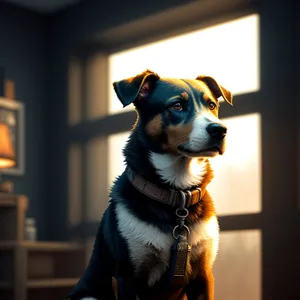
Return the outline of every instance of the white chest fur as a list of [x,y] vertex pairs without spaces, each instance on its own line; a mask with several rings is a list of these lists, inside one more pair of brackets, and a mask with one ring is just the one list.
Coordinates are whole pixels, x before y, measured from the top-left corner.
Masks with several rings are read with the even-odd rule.
[[195,158],[191,158],[176,156],[169,154],[161,154],[153,152],[150,152],[150,160],[152,164],[163,181],[172,185],[180,189],[187,189],[193,186],[201,183],[206,172],[206,161]]
[[[149,270],[148,285],[151,286],[157,282],[168,268],[170,257],[170,250],[174,240],[171,233],[164,233],[156,227],[141,220],[134,215],[122,204],[118,203],[116,207],[117,226],[121,235],[127,242],[129,249],[130,257],[134,265],[136,273],[137,272],[141,271],[151,256],[155,255],[157,258],[157,263]],[[215,217],[206,222],[200,222],[194,225],[190,229],[191,233],[189,237],[189,243],[192,247],[197,245],[206,240],[212,240],[213,253],[212,264],[218,251],[219,229],[217,220]],[[195,247],[199,251],[201,252],[201,247]]]

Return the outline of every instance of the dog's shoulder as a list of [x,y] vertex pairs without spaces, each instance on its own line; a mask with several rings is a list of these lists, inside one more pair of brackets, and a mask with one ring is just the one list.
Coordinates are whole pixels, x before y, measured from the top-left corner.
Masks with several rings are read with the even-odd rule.
[[164,232],[154,225],[141,219],[123,203],[120,202],[116,204],[116,213],[118,230],[128,245],[129,253],[131,261],[134,267],[136,276],[140,276],[141,274],[145,274],[148,286],[151,286],[159,280],[168,267],[170,255],[170,251],[173,241],[172,234]]
[[161,230],[156,226],[150,222],[143,221],[132,209],[124,203],[120,202],[116,204],[115,209],[118,229],[121,235],[129,242],[136,241],[143,245],[151,245],[158,249],[162,249],[169,244],[170,234],[166,233]]
[[101,221],[101,225],[103,233],[106,243],[117,262],[119,262],[125,259],[128,259],[128,247],[126,241],[124,237],[119,229],[118,207],[118,203],[115,199],[109,198],[110,203],[108,207],[105,212]]

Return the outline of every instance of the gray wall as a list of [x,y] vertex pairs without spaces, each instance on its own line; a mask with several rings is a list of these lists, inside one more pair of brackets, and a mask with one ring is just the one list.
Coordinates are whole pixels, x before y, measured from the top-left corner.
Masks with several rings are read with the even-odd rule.
[[45,153],[46,145],[45,129],[47,112],[46,107],[47,96],[46,87],[46,78],[47,74],[46,61],[47,46],[46,41],[46,19],[41,17],[37,14],[0,2],[0,66],[5,68],[7,78],[14,80],[16,85],[16,98],[26,104],[26,172],[25,176],[3,176],[3,179],[9,179],[13,181],[15,185],[15,192],[19,194],[26,194],[29,198],[29,215],[36,217],[39,231],[39,237],[43,239],[46,233],[45,212],[46,207],[45,205],[46,191],[45,187],[46,173]]

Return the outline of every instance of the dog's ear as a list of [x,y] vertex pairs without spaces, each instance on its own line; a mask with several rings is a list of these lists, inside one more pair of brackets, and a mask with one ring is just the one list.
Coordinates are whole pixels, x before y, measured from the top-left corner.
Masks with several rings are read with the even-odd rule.
[[221,96],[223,97],[225,101],[231,105],[233,105],[232,102],[232,93],[223,87],[224,86],[219,85],[215,79],[209,76],[201,75],[197,77],[196,80],[199,80],[205,83],[211,91],[216,98],[218,98]]
[[145,99],[149,96],[153,89],[156,82],[160,77],[155,73],[149,70],[147,70],[142,73],[137,75],[137,76],[122,80],[113,83],[113,86],[116,93],[124,108],[131,103],[137,104],[141,100]]

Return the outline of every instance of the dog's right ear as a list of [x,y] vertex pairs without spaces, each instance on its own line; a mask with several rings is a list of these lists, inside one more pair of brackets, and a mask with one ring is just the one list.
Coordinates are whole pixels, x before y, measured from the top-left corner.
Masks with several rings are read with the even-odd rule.
[[136,102],[148,97],[153,89],[156,82],[160,77],[155,73],[149,70],[147,70],[142,73],[134,77],[133,77],[115,82],[113,84],[114,89],[119,99],[123,105],[125,107],[132,103],[136,104]]

